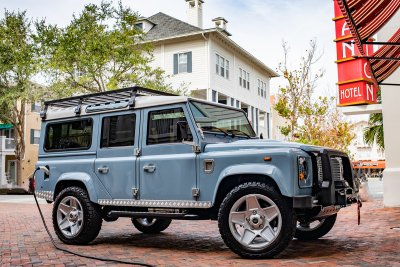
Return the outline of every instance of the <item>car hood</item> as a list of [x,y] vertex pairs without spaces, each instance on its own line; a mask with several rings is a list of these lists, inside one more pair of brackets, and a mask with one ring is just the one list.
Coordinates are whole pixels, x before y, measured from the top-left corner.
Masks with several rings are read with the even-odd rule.
[[328,148],[303,144],[299,143],[278,141],[274,140],[256,139],[250,139],[248,140],[241,140],[228,143],[218,143],[206,144],[204,148],[204,152],[221,151],[231,150],[252,149],[278,148],[294,148],[303,150],[307,152],[317,152],[321,153]]

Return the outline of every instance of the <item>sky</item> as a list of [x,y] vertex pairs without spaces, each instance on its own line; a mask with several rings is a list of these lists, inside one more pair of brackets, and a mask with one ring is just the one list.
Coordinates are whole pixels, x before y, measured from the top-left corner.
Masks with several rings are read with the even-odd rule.
[[[294,68],[298,66],[299,58],[305,54],[310,40],[317,39],[319,53],[323,55],[314,69],[324,68],[325,76],[319,82],[315,94],[320,95],[336,96],[336,88],[337,74],[335,60],[334,30],[333,13],[333,0],[205,0],[203,6],[203,28],[209,28],[213,27],[211,19],[222,16],[228,21],[227,30],[232,34],[231,38],[239,45],[258,58],[275,71],[283,58],[282,40],[286,41],[290,47],[289,56],[290,65]],[[2,9],[15,10],[26,10],[29,18],[45,18],[47,22],[61,26],[67,25],[71,19],[73,13],[78,14],[87,3],[100,3],[96,0],[89,1],[83,0],[0,0],[1,18],[4,14]],[[147,17],[159,12],[165,13],[186,22],[186,15],[187,3],[183,0],[122,0],[123,5],[130,7],[142,16]],[[274,78],[271,82],[271,93],[276,92],[279,84],[283,83],[282,79]]]

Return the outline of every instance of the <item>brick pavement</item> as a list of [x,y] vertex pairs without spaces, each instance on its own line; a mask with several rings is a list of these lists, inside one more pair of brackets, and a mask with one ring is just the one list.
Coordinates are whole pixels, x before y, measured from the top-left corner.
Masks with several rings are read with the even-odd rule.
[[[245,260],[238,257],[227,248],[220,237],[216,222],[208,221],[174,221],[164,233],[153,236],[141,234],[131,224],[130,219],[122,218],[115,222],[104,222],[103,227],[97,239],[89,246],[67,246],[69,249],[92,255],[147,263],[157,266],[303,266],[400,266],[400,208],[383,208],[381,201],[364,203],[362,210],[362,224],[358,226],[355,206],[344,209],[339,213],[338,220],[332,231],[322,239],[310,242],[293,241],[288,248],[275,259],[269,260]],[[53,248],[46,234],[35,206],[30,204],[0,203],[0,266],[116,266],[116,264],[82,258],[59,251]],[[51,209],[52,205],[42,204],[45,216],[52,229],[51,220]],[[58,244],[63,244],[57,239]]]

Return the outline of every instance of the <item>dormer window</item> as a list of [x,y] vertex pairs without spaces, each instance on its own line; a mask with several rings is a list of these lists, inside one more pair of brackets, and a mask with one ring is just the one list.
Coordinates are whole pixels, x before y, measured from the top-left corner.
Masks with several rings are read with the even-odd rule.
[[135,28],[138,30],[143,31],[143,22],[139,22],[135,24]]

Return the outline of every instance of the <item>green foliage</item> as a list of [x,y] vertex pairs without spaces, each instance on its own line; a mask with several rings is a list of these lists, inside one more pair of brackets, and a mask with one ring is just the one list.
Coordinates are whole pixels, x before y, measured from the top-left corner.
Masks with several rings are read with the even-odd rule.
[[375,141],[380,149],[384,149],[384,135],[383,122],[383,118],[382,113],[377,113],[375,114],[371,114],[369,117],[369,126],[364,129],[364,141],[371,146],[373,145]]
[[152,48],[150,44],[142,42],[144,34],[134,25],[137,21],[138,14],[120,3],[115,7],[109,2],[103,2],[99,5],[89,3],[78,16],[74,16],[69,25],[64,28],[60,28],[55,25],[47,25],[43,20],[36,23],[38,30],[38,39],[41,43],[41,51],[46,59],[45,66],[53,90],[57,96],[63,96],[81,93],[98,92],[135,85],[142,86],[164,91],[170,91],[170,86],[164,82],[164,73],[160,68],[154,69],[149,66],[153,59],[152,54]]

